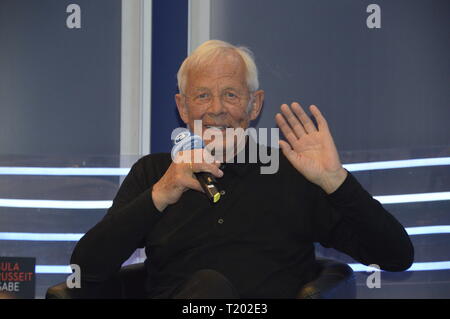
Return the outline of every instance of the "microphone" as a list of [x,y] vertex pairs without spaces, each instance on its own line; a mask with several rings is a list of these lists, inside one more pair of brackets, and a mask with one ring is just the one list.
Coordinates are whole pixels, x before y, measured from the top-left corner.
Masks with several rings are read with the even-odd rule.
[[[182,133],[177,134],[174,140],[174,146],[171,153],[173,159],[178,152],[183,151],[197,149],[203,149],[204,145],[203,141],[200,136],[193,134],[187,129],[180,132]],[[208,198],[212,203],[217,203],[220,199],[222,193],[218,186],[218,182],[212,174],[208,172],[193,172],[199,182],[201,186]]]

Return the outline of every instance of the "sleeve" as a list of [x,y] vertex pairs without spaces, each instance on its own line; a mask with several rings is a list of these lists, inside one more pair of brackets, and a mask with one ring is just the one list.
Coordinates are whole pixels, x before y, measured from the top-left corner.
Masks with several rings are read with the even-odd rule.
[[71,264],[76,264],[80,266],[82,281],[101,282],[109,278],[119,270],[121,266],[137,248],[142,247],[146,236],[151,229],[158,221],[162,215],[153,204],[151,193],[152,184],[156,182],[154,171],[146,173],[142,159],[135,163],[123,182],[104,218],[85,234],[76,245],[71,258]]
[[341,186],[333,193],[328,195],[319,188],[317,194],[316,207],[313,218],[320,227],[315,239],[323,246],[329,248],[334,248],[349,255],[359,262],[366,265],[377,264],[382,269],[388,271],[404,271],[412,265],[414,257],[414,248],[404,227],[376,200],[362,187],[352,174],[348,173],[347,177]]

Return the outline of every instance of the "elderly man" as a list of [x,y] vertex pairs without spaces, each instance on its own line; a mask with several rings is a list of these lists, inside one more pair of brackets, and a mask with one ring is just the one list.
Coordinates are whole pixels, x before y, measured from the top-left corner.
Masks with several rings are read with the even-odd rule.
[[[152,154],[143,157],[135,163],[120,188],[106,216],[78,242],[70,262],[80,266],[83,282],[100,283],[113,275],[136,248],[145,247],[147,256],[146,265],[148,275],[146,285],[149,298],[294,298],[300,286],[312,279],[315,256],[313,243],[318,242],[324,246],[338,249],[364,264],[377,264],[386,271],[403,271],[411,266],[414,252],[409,238],[402,225],[362,188],[352,175],[343,168],[325,119],[315,105],[309,108],[317,123],[317,127],[297,102],[290,106],[283,104],[275,120],[288,141],[280,141],[281,153],[278,171],[274,174],[260,174],[261,161],[240,163],[196,162],[174,162],[169,154]],[[201,120],[202,133],[208,129],[227,133],[226,129],[245,129],[260,115],[265,93],[258,89],[257,70],[250,51],[221,41],[207,41],[183,62],[178,74],[179,93],[174,96],[181,118],[191,130],[196,120]],[[206,198],[198,181],[193,175],[197,172],[208,172],[216,177],[226,194],[216,205]],[[239,152],[248,152],[248,146],[240,149],[228,144],[230,140],[224,140],[225,159],[232,159]],[[212,143],[208,138],[204,138],[205,145]]]

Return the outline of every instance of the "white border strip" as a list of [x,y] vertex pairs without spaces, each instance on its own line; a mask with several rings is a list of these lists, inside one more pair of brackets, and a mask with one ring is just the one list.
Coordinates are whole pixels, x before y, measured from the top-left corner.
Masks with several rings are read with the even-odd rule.
[[150,153],[151,145],[151,141],[150,137],[151,133],[151,90],[152,82],[151,84],[152,66],[152,12],[153,8],[152,6],[153,0],[141,0],[141,16],[140,20],[141,28],[140,36],[141,52],[140,56],[141,58],[141,74],[140,78],[141,92],[140,102],[141,100],[140,115],[140,133],[139,131],[140,136],[139,155],[146,155]]
[[[10,232],[0,232],[0,240],[30,241],[77,241],[85,235],[82,233],[32,233]],[[420,235],[445,234],[450,234],[450,225],[439,225],[435,226],[429,226],[413,227],[405,228],[409,236]]]
[[83,168],[61,167],[57,168],[53,167],[0,167],[0,175],[41,175],[64,176],[126,176],[129,172],[131,168]]
[[442,157],[440,158],[435,158],[413,159],[403,160],[385,161],[373,162],[361,163],[345,164],[342,166],[351,172],[373,170],[381,170],[388,169],[407,168],[419,167],[434,166],[441,166],[450,165],[450,157]]
[[[113,201],[88,201],[48,200],[15,199],[0,199],[0,207],[29,208],[39,208],[62,209],[107,209],[111,207]],[[383,204],[389,204],[410,203],[419,202],[442,201],[450,200],[450,192],[439,192],[437,193],[422,193],[414,194],[394,195],[374,196],[374,198]]]
[[0,232],[0,240],[28,241],[78,241],[85,235],[82,233],[30,233],[8,232]]
[[393,195],[373,196],[373,198],[377,200],[383,204],[392,204],[407,203],[422,202],[439,201],[443,201],[450,200],[450,192],[435,192],[433,193],[421,193],[411,194]]
[[[408,269],[405,271],[423,271],[446,270],[450,270],[450,261],[439,261],[435,262],[423,262],[413,263],[413,265]],[[378,269],[366,266],[362,264],[356,263],[354,264],[349,264],[349,265],[353,270],[355,272],[370,272],[379,271]]]
[[[415,263],[406,271],[427,271],[446,270],[450,270],[450,261],[440,261],[436,262],[421,262]],[[73,269],[68,265],[36,265],[35,268],[36,274],[71,274]],[[378,269],[369,267],[361,264],[348,264],[353,270],[355,272],[371,272],[378,271]]]
[[420,235],[441,234],[446,234],[450,233],[450,225],[438,225],[436,226],[427,226],[413,227],[405,228],[409,236]]
[[0,207],[28,208],[39,208],[62,209],[106,209],[111,207],[113,201],[81,201],[53,200],[35,200],[13,199],[0,199]]
[[120,140],[120,155],[145,155],[150,153],[151,79],[151,60],[152,38],[152,0],[122,0],[122,18],[121,35],[122,39],[121,56],[121,117]]
[[36,264],[35,269],[36,274],[69,274],[73,273],[71,267],[68,265],[37,265]]
[[[74,175],[85,176],[126,176],[129,172],[131,168],[100,168],[78,167],[12,167],[0,166],[0,175],[45,175],[68,176]],[[442,158],[415,159],[407,160],[374,162],[362,163],[346,164],[342,165],[349,171],[352,172],[374,170],[404,168],[435,166],[441,166],[450,165],[450,157],[444,157]],[[144,144],[149,146],[149,137],[143,139],[141,151],[145,154],[148,150],[144,150]],[[142,118],[147,118],[149,115],[149,110],[142,110]],[[148,106],[149,95],[147,91],[145,99]],[[146,136],[147,136],[149,131],[149,127],[144,129]]]
[[188,7],[188,44],[187,46],[188,50],[188,54],[192,53],[199,45],[208,40],[210,40],[211,24],[210,26],[211,6],[211,0],[189,0]]

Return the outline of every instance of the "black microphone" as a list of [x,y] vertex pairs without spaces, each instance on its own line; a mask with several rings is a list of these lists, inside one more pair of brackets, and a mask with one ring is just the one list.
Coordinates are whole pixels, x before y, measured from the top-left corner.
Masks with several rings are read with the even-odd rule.
[[[177,134],[174,140],[174,146],[172,150],[172,159],[174,159],[176,155],[179,151],[191,150],[196,149],[203,149],[204,145],[203,141],[200,136],[193,134],[187,129],[180,132],[182,133]],[[209,199],[212,203],[216,203],[221,199],[222,192],[218,186],[218,182],[212,174],[208,172],[193,172],[199,182],[202,188]]]

